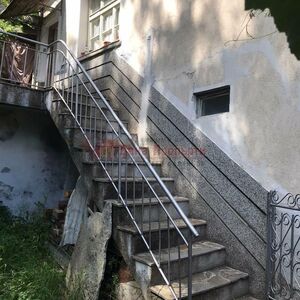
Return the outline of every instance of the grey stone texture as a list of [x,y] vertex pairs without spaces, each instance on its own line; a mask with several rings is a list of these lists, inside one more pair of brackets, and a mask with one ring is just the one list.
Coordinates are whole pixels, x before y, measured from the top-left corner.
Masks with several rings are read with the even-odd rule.
[[[53,208],[57,206],[59,200],[63,197],[64,183],[67,173],[68,150],[58,131],[52,121],[50,116],[46,111],[22,106],[15,103],[6,103],[5,95],[0,94],[0,199],[15,215],[36,209],[35,203],[41,202],[48,208]],[[16,93],[16,97],[22,97],[22,91],[31,95],[35,95],[35,91],[31,91],[27,89],[16,86],[15,88],[20,94]],[[37,101],[42,104],[44,98],[42,94],[38,92],[39,98]],[[3,84],[0,84],[0,90],[7,86]]]
[[107,203],[104,208],[102,213],[97,212],[88,218],[87,223],[83,224],[81,228],[78,240],[71,258],[67,273],[67,285],[70,290],[75,289],[77,284],[81,284],[83,288],[84,298],[89,300],[98,299],[100,285],[103,278],[106,262],[106,253],[108,241],[111,235],[112,225],[112,217],[111,219],[112,211],[111,204]]
[[81,175],[77,181],[75,189],[74,189],[68,202],[67,211],[64,225],[64,229],[62,239],[60,245],[61,246],[67,245],[71,245],[75,244],[78,238],[80,230],[82,224],[86,223],[87,215],[88,191],[85,184],[84,179]]
[[35,90],[28,88],[19,86],[12,84],[0,82],[0,104],[12,105],[27,108],[43,110],[46,110],[44,99],[44,91]]
[[[149,100],[147,119],[147,140],[146,145],[150,147],[151,151],[150,155],[152,160],[158,158],[163,164],[163,175],[175,178],[176,190],[180,192],[180,196],[188,197],[190,201],[192,217],[205,219],[208,223],[207,233],[210,240],[222,243],[226,248],[228,256],[227,262],[230,266],[247,272],[250,276],[250,290],[252,294],[260,298],[264,298],[265,288],[266,234],[266,215],[267,191],[233,161],[187,119],[166,99],[156,90],[152,88]],[[82,61],[104,96],[108,98],[115,109],[121,109],[120,117],[126,117],[130,131],[137,132],[139,116],[141,105],[141,94],[143,79],[124,61],[113,51],[96,58],[87,59]]]

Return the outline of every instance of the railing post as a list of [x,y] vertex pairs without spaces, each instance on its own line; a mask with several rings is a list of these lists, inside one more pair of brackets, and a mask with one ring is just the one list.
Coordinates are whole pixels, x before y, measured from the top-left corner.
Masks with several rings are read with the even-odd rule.
[[[78,71],[78,67],[76,64],[76,70],[75,68],[76,74],[75,76],[76,80],[76,91],[75,108],[75,114],[76,120],[80,120],[78,118],[78,104],[79,94],[78,96],[79,92],[79,81],[78,77],[79,79]],[[96,114],[96,110],[95,108],[95,112]],[[95,121],[96,123],[96,119],[95,117]],[[96,134],[96,132],[93,133]]]
[[188,233],[188,300],[192,300],[192,234],[190,230]]
[[[118,200],[120,200],[121,194],[121,173],[122,169],[121,152],[121,143],[119,140],[118,155]],[[119,139],[121,139],[121,128],[118,124],[118,131]],[[114,155],[114,153],[111,154]]]
[[272,221],[274,213],[274,209],[275,209],[272,203],[273,198],[276,193],[276,191],[271,191],[268,193],[267,200],[267,254],[266,261],[267,259],[266,278],[266,283],[267,281],[266,287],[266,291],[267,299],[269,299],[269,297],[273,297],[272,292],[272,276],[273,272],[272,255],[272,244],[274,236],[273,231],[272,225]]

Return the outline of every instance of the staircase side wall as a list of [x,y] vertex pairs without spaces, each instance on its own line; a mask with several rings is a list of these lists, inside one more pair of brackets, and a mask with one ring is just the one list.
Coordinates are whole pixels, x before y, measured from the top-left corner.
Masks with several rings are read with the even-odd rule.
[[189,120],[185,117],[165,98],[155,89],[151,89],[147,110],[147,125],[141,123],[140,119],[143,79],[125,62],[112,51],[100,56],[91,57],[83,62],[85,66],[103,94],[113,102],[115,106],[123,111],[121,115],[126,115],[129,120],[131,129],[139,131],[139,127],[144,126],[146,130],[146,143],[152,147],[152,157],[160,156],[163,160],[164,175],[175,177],[178,194],[190,197],[192,217],[202,218],[208,221],[208,238],[225,245],[228,256],[228,264],[249,273],[250,277],[250,290],[253,295],[263,298],[265,287],[266,235],[266,213],[267,191],[260,185],[199,130],[194,127]]
[[0,199],[0,203],[9,207],[14,214],[25,214],[26,212],[36,208],[35,204],[39,202],[43,203],[46,207],[53,208],[57,206],[58,201],[63,198],[64,185],[68,170],[69,158],[66,146],[49,115],[44,109],[43,94],[40,92],[32,91],[16,86],[9,86],[7,89],[0,84]]

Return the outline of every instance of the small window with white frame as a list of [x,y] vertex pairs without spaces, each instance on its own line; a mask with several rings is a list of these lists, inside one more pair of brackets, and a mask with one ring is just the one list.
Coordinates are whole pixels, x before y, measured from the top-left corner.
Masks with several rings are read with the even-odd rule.
[[89,33],[90,49],[95,50],[102,47],[106,41],[110,43],[119,40],[119,24],[120,4],[120,0],[90,0],[89,19]]

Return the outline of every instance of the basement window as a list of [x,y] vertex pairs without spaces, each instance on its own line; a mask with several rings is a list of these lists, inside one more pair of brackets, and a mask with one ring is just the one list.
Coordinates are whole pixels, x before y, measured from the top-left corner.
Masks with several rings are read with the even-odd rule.
[[226,86],[218,88],[198,93],[195,94],[196,100],[196,112],[197,118],[204,116],[222,113],[229,112],[230,102],[230,86]]

